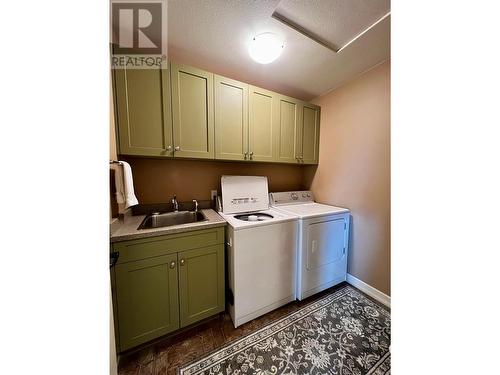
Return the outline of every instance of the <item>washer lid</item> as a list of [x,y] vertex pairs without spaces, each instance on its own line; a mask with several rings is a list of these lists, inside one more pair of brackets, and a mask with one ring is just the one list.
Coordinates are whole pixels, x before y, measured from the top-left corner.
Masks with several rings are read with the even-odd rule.
[[228,214],[267,210],[269,208],[268,191],[268,184],[267,177],[259,176],[222,176],[221,180],[222,198],[223,208],[222,212]]

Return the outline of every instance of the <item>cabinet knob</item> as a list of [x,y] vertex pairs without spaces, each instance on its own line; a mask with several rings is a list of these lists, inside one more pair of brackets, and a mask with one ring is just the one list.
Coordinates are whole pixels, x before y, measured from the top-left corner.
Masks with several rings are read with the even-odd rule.
[[171,269],[175,268],[176,264],[176,263],[177,262],[173,261],[170,263],[170,267]]
[[185,259],[181,259],[180,261],[180,265],[183,266],[184,266],[185,262]]
[[251,160],[253,157],[253,152],[251,152],[249,154]]
[[170,145],[169,144],[166,148],[166,151],[171,151],[172,150],[172,146]]
[[175,149],[175,151],[180,151],[180,146],[176,146]]
[[245,152],[244,155],[244,160],[247,160],[247,154],[249,153]]

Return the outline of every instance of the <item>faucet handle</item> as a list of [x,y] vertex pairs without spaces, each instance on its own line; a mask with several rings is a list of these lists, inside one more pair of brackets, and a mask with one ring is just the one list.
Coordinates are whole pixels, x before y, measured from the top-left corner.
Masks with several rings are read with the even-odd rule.
[[198,203],[196,199],[193,199],[192,202],[194,203],[195,211],[196,213],[198,210]]
[[174,211],[177,212],[179,207],[176,195],[174,194],[173,198],[172,198],[171,202],[173,206]]

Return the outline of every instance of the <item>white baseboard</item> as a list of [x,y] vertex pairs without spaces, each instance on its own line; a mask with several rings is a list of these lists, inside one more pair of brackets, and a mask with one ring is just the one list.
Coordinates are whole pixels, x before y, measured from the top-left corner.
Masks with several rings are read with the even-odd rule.
[[387,295],[359,279],[347,273],[346,281],[353,286],[372,297],[386,306],[390,308],[391,302],[391,297]]

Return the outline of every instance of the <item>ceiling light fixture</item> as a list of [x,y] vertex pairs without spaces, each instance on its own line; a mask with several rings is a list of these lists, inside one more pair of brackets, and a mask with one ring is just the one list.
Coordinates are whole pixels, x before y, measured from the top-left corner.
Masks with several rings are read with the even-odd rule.
[[249,48],[249,53],[253,60],[261,64],[268,64],[272,62],[278,58],[281,54],[284,48],[284,42],[274,33],[267,32],[255,36],[250,43]]

